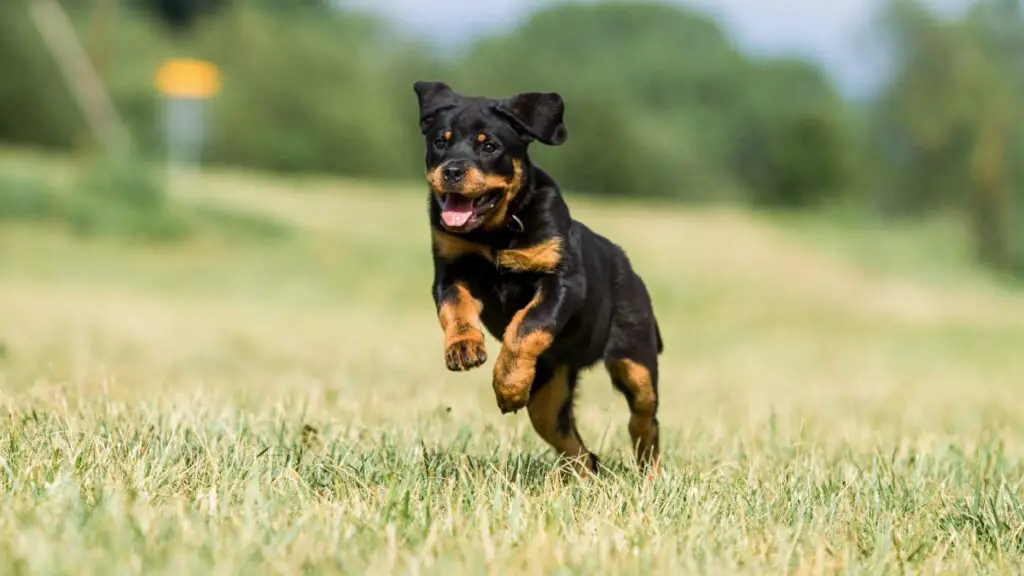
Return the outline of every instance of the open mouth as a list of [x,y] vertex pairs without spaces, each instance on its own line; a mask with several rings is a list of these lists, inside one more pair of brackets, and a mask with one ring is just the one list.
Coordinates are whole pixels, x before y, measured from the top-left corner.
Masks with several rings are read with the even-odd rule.
[[496,206],[501,193],[500,191],[495,191],[473,198],[468,197],[458,193],[446,193],[441,198],[441,217],[445,225],[450,228],[466,228],[478,222]]

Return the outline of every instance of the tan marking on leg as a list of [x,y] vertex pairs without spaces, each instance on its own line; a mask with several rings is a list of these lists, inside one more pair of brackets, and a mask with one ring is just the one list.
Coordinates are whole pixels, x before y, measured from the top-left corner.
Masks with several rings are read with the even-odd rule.
[[628,428],[636,453],[637,462],[643,465],[650,465],[656,473],[660,464],[659,437],[660,430],[656,416],[658,401],[649,370],[640,364],[628,359],[621,359],[609,363],[607,367],[610,374],[628,390],[632,398],[630,409],[631,415]]
[[526,406],[535,374],[537,358],[550,346],[554,336],[545,330],[537,330],[522,336],[518,334],[526,314],[541,302],[540,292],[528,304],[514,315],[503,335],[503,344],[494,367],[494,375],[492,383],[502,412],[514,411]]
[[560,457],[568,462],[580,475],[585,476],[591,472],[591,454],[578,434],[571,408],[568,413],[567,421],[561,421],[562,408],[570,401],[569,379],[569,368],[563,365],[557,367],[551,379],[529,400],[528,411],[531,422],[535,430],[555,451]]
[[482,326],[479,315],[483,305],[473,297],[463,282],[455,282],[456,300],[443,302],[439,309],[438,318],[445,335],[444,347],[446,364],[449,369],[455,371],[467,370],[482,365],[486,360],[486,354]]

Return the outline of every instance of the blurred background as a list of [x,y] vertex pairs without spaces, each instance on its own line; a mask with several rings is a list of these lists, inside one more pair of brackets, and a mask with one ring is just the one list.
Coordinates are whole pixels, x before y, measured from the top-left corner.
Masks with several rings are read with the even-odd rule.
[[[839,211],[885,223],[944,214],[961,222],[978,265],[1008,276],[1024,273],[1024,208],[1015,199],[1024,177],[1023,127],[1017,101],[1024,86],[1024,11],[1017,0],[942,1],[860,0],[680,0],[672,2],[575,2],[508,0],[483,4],[439,0],[59,0],[74,27],[75,38],[64,37],[55,12],[41,9],[34,18],[30,0],[7,0],[0,7],[0,139],[7,147],[93,157],[119,123],[128,132],[136,157],[160,161],[167,153],[165,105],[153,79],[169,58],[199,58],[215,64],[223,81],[202,112],[204,165],[295,175],[301,173],[412,182],[421,175],[422,150],[411,83],[417,79],[443,79],[462,92],[502,95],[524,90],[559,91],[566,99],[570,146],[537,150],[536,157],[570,191],[595,197],[659,198],[688,203],[729,202],[772,211]],[[36,218],[49,211],[13,188],[36,186],[23,180],[6,184],[0,206],[4,218]],[[122,174],[133,190],[125,201],[151,201],[160,191]],[[74,57],[73,42],[80,43],[92,70],[83,70]],[[89,89],[93,71],[105,90]],[[107,113],[103,92],[109,93],[114,113]],[[90,124],[84,111],[91,107],[97,120]]]
[[[886,564],[897,570],[991,572],[990,564],[1020,565],[1024,442],[1024,196],[1024,11],[1019,0],[701,0],[593,2],[506,0],[0,0],[0,421],[0,556],[21,573],[192,573],[264,571],[369,573],[489,571],[506,558],[531,572],[636,573],[812,571]],[[430,287],[433,273],[414,80],[444,80],[462,93],[504,96],[523,91],[557,91],[566,99],[567,143],[532,147],[534,158],[563,185],[573,216],[622,245],[651,293],[666,349],[659,359],[659,422],[668,481],[652,492],[633,482],[627,405],[600,368],[584,373],[575,410],[580,435],[615,473],[595,488],[554,492],[553,455],[523,412],[502,416],[495,405],[490,364],[470,372],[449,372]],[[493,364],[502,342],[487,335],[488,362]]]
[[[540,572],[635,573],[817,571],[872,566],[981,573],[1021,564],[1024,469],[1024,289],[1024,9],[1018,0],[702,0],[591,2],[509,0],[0,0],[0,421],[0,556],[19,573],[192,573],[264,571],[369,573],[489,571],[505,558]],[[523,91],[557,91],[566,99],[567,143],[532,147],[534,158],[564,186],[573,215],[623,246],[651,292],[665,344],[659,363],[659,417],[668,481],[652,493],[618,472],[596,488],[554,492],[552,454],[524,413],[503,416],[495,407],[490,367],[450,373],[430,289],[433,274],[414,80],[445,80],[461,93],[501,96]],[[580,434],[614,471],[630,465],[627,405],[600,368],[583,375],[576,412]],[[497,358],[501,340],[486,336],[488,363]]]

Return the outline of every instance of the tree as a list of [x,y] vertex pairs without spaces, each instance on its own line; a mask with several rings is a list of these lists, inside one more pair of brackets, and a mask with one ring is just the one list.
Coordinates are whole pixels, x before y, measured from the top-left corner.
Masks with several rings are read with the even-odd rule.
[[[463,63],[460,83],[477,92],[504,94],[520,90],[553,90],[566,97],[570,140],[560,150],[538,150],[538,155],[568,187],[602,194],[667,195],[690,199],[710,198],[737,181],[753,189],[749,198],[777,204],[800,204],[842,186],[847,126],[841,117],[842,103],[825,77],[807,62],[759,63],[738,52],[717,24],[708,17],[661,2],[569,4],[540,11],[508,35],[478,42]],[[788,82],[799,83],[800,96],[795,99]]]
[[1024,23],[1018,3],[1006,0],[979,0],[963,16],[943,20],[916,0],[891,0],[886,15],[887,28],[896,48],[897,64],[895,75],[878,103],[879,148],[892,178],[886,207],[895,211],[916,213],[951,208],[969,213],[979,259],[994,268],[1005,270],[1021,267],[1024,260],[1013,252],[1024,224],[1012,201],[1010,141],[1020,136],[1020,118],[1013,103],[1021,96]]
[[199,17],[212,14],[223,7],[230,0],[134,0],[150,12],[173,33],[182,34],[190,30]]
[[53,60],[46,51],[28,16],[27,7],[23,0],[5,0],[0,3],[0,73],[0,112],[0,140],[23,143],[36,146],[67,147],[73,142],[76,131],[82,128],[82,121]]

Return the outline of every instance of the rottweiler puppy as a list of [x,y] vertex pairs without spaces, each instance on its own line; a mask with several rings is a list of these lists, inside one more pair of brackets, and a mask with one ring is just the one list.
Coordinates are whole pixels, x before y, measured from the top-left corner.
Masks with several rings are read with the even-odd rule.
[[460,95],[444,82],[415,81],[421,129],[426,141],[425,161],[434,272],[432,292],[444,338],[444,362],[450,371],[466,371],[483,365],[487,359],[484,330],[502,342],[494,364],[492,386],[502,414],[526,408],[535,431],[562,457],[572,460],[580,473],[597,472],[599,462],[581,440],[574,419],[574,396],[580,372],[602,360],[616,389],[624,395],[631,413],[628,429],[640,465],[656,471],[659,460],[658,358],[664,347],[647,288],[620,247],[573,218],[555,180],[530,160],[528,149],[533,140],[555,147],[567,140],[563,98],[557,93],[528,92],[501,99]]

